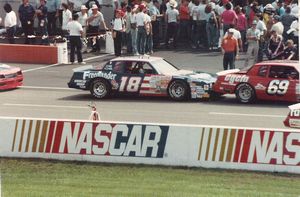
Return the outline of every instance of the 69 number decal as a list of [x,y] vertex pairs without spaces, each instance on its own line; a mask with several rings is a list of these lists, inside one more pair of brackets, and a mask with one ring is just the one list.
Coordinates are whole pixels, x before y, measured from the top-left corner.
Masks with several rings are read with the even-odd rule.
[[283,81],[277,80],[272,80],[269,84],[268,88],[267,89],[267,94],[271,95],[275,95],[275,94],[279,95],[283,95],[286,94],[287,91],[289,86],[289,81],[287,80],[281,80]]

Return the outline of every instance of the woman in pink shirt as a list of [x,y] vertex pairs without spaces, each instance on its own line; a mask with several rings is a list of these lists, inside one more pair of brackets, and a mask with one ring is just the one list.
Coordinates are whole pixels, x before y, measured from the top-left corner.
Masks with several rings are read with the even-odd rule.
[[225,6],[226,10],[221,14],[222,24],[223,22],[223,27],[224,35],[230,27],[230,25],[234,25],[235,26],[236,24],[237,16],[235,12],[236,11],[231,10],[231,4],[229,3],[228,2]]
[[[247,24],[247,20],[245,15],[243,11],[240,7],[241,6],[237,6],[235,9],[235,11],[237,15],[237,24],[236,26],[238,31],[240,31],[241,37],[243,43],[246,43],[246,38]],[[245,46],[245,44],[242,45]]]

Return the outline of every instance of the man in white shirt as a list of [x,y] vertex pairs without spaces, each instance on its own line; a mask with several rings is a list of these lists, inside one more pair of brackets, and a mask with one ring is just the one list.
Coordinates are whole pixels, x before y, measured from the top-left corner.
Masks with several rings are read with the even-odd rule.
[[206,19],[207,15],[205,11],[205,9],[207,5],[206,0],[202,0],[200,4],[199,5],[199,21],[197,25],[199,30],[199,44],[203,46],[203,47],[207,47],[207,41],[206,24]]
[[252,58],[253,58],[253,63],[250,65],[254,65],[257,61],[257,58],[259,46],[259,44],[258,42],[260,38],[260,33],[258,29],[257,31],[256,24],[257,26],[257,21],[254,20],[252,24],[252,27],[247,30],[247,34],[246,36],[248,44],[248,48],[245,60],[244,67],[247,67],[249,62],[249,59]]
[[4,26],[6,30],[7,34],[8,40],[10,44],[14,44],[15,42],[14,36],[16,31],[17,19],[16,14],[13,10],[12,12],[12,8],[10,4],[6,3],[4,6],[4,11],[5,9],[6,15],[4,21]]
[[145,8],[146,7],[142,4],[138,7],[139,11],[136,16],[137,34],[137,47],[138,53],[144,55],[145,51],[146,41],[146,31],[145,26],[146,22],[145,13],[144,15],[143,11]]
[[173,46],[176,50],[177,44],[177,34],[178,26],[179,16],[179,12],[176,8],[177,6],[177,2],[175,1],[171,1],[170,4],[171,9],[166,11],[166,20],[168,25],[167,27],[167,31],[166,48],[170,47],[169,46],[169,42],[170,38],[173,38]]
[[136,15],[138,10],[138,6],[136,4],[132,10],[130,17],[130,22],[131,30],[130,28],[131,36],[132,52],[135,55],[140,55],[138,54],[137,43],[137,32]]
[[68,31],[70,36],[69,35],[70,45],[70,61],[73,65],[75,58],[75,50],[76,48],[77,60],[78,58],[78,63],[83,64],[85,64],[85,62],[83,62],[81,51],[82,46],[81,37],[83,33],[83,29],[81,24],[78,21],[79,16],[76,14],[74,15],[73,16],[73,20],[68,23],[66,28],[67,28]]

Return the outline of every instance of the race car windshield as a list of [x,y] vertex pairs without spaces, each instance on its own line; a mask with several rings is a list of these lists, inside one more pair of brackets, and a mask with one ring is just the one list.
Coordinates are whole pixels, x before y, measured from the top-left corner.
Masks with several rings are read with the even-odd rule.
[[157,60],[152,62],[152,64],[158,72],[160,74],[167,74],[172,73],[179,70],[179,69],[170,63],[163,59],[159,60]]

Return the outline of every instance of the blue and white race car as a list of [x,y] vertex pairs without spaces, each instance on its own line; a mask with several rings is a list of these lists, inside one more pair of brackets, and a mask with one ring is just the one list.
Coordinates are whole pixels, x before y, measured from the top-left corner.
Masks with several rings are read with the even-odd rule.
[[135,96],[168,96],[173,99],[179,101],[189,99],[209,98],[211,93],[212,85],[216,80],[216,77],[210,74],[197,72],[186,70],[181,70],[176,67],[167,61],[160,57],[139,56],[131,56],[129,57],[119,57],[111,60],[101,67],[85,66],[74,69],[73,75],[67,87],[71,88],[89,90],[94,97],[100,99],[105,98],[113,94],[123,94]]

